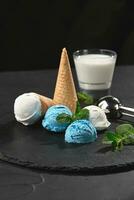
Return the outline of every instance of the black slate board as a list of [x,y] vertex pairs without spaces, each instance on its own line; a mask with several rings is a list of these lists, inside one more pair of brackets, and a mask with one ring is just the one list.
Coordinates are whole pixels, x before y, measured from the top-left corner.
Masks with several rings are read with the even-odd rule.
[[[126,171],[134,168],[134,146],[127,146],[120,152],[112,152],[109,147],[105,146],[101,144],[103,133],[98,134],[98,138],[96,142],[89,144],[68,144],[64,142],[64,134],[53,134],[47,131],[42,127],[39,122],[36,126],[26,127],[20,124],[15,121],[11,121],[11,122],[0,127],[0,159],[12,163],[17,164],[28,167],[48,170],[48,171],[85,173],[109,173],[113,172]],[[113,127],[117,124],[113,123]]]

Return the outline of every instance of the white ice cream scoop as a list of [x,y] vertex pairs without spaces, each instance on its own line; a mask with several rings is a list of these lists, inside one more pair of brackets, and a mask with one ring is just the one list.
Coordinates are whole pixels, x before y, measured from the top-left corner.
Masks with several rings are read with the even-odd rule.
[[90,106],[86,106],[85,108],[89,110],[89,119],[95,127],[97,130],[103,130],[109,127],[110,126],[110,122],[108,121],[105,113],[102,109],[97,106],[92,105]]
[[21,123],[25,125],[29,125],[33,124],[38,120],[41,118],[41,117],[45,112],[49,106],[53,105],[53,101],[50,99],[44,96],[39,95],[35,93],[24,93],[16,98],[14,104],[14,112],[16,120]]

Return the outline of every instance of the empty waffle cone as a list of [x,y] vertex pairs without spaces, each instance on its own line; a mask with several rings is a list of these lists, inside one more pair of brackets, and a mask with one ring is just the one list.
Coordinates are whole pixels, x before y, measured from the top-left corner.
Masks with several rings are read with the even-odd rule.
[[38,96],[41,102],[42,110],[42,114],[44,114],[47,110],[48,108],[56,104],[54,102],[52,99],[42,95],[40,95],[36,93],[33,94],[36,94]]
[[58,74],[55,90],[54,95],[53,101],[54,99],[55,104],[60,104],[65,105],[70,108],[71,111],[74,112],[75,112],[76,108],[77,96],[75,87],[72,74],[70,65],[67,52],[65,48],[62,51],[60,63]]

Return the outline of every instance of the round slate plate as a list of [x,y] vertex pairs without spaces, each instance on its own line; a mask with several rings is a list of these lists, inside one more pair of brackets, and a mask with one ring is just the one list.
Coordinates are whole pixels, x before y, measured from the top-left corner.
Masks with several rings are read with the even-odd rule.
[[[98,138],[96,142],[89,144],[68,144],[64,142],[64,134],[53,134],[47,131],[39,124],[35,126],[27,127],[20,124],[15,121],[11,121],[11,122],[0,127],[0,159],[6,161],[28,167],[48,170],[51,171],[63,172],[92,173],[104,173],[124,171],[134,169],[134,146],[127,146],[120,152],[112,152],[110,148],[106,146],[102,145],[102,140],[103,134],[98,134]],[[115,124],[112,125],[115,126]]]

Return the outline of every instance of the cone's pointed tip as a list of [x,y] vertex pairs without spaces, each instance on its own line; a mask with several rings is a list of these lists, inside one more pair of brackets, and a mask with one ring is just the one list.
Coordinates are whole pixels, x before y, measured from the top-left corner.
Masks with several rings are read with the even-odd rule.
[[67,49],[64,47],[62,50],[62,54],[66,54],[67,56]]
[[68,56],[66,48],[63,48],[62,51],[61,56],[61,60],[65,62],[66,62],[66,60]]
[[62,50],[63,51],[67,51],[65,46]]

